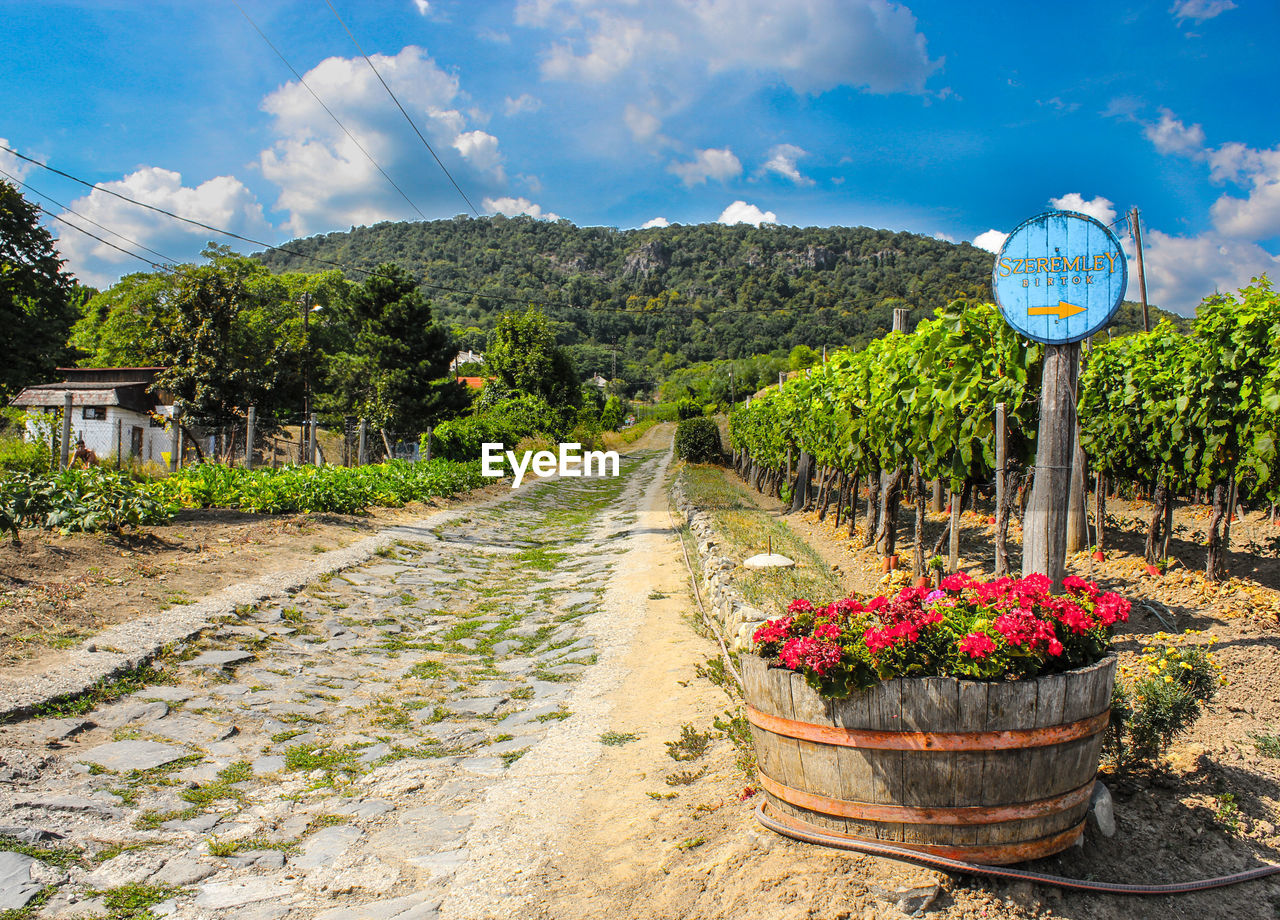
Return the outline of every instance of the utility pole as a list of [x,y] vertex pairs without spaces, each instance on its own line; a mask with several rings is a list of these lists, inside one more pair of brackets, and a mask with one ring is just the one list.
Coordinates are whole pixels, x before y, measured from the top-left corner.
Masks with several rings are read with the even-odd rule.
[[304,394],[303,419],[309,419],[311,414],[310,403],[309,365],[310,361],[309,326],[309,317],[311,310],[311,294],[305,291],[302,296],[303,322],[304,339],[303,344],[303,359],[302,363]]
[[1130,216],[1130,223],[1131,235],[1134,240],[1137,259],[1137,270],[1141,299],[1143,323],[1145,332],[1151,332],[1148,308],[1147,292],[1145,280],[1141,231],[1140,226],[1140,217],[1138,207],[1133,207]]

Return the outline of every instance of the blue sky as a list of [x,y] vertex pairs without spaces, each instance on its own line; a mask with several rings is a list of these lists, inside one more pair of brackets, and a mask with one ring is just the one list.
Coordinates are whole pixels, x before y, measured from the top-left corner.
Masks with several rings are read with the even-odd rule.
[[[1077,3],[1070,8],[869,0],[331,0],[477,209],[617,227],[724,221],[887,227],[998,247],[1001,233],[1050,206],[1071,207],[1112,222],[1134,205],[1142,209],[1151,301],[1187,313],[1206,293],[1239,287],[1261,272],[1280,273],[1280,107],[1275,102],[1280,6],[1270,0],[1174,0]],[[271,242],[383,220],[451,217],[469,210],[378,82],[325,0],[239,0],[239,4],[402,191],[398,193],[287,69],[231,0],[108,0],[77,2],[0,0],[8,41],[0,66],[1,142],[75,175],[205,222]],[[210,235],[61,179],[0,152],[0,167],[86,217],[175,260],[194,259]],[[52,224],[71,269],[88,283],[106,284],[143,264],[59,224]]]

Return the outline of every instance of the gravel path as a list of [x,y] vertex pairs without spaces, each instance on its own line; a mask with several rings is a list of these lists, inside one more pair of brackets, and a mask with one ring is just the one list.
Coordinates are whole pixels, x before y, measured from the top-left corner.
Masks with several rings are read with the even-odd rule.
[[654,537],[636,525],[639,506],[659,493],[667,454],[642,451],[623,458],[621,478],[555,480],[526,486],[508,500],[455,513],[450,521],[389,546],[366,564],[314,581],[283,603],[254,604],[160,663],[161,675],[127,696],[80,714],[70,710],[0,728],[0,851],[0,911],[26,906],[31,917],[98,916],[126,904],[176,918],[235,920],[475,917],[514,915],[556,826],[563,794],[597,757],[601,698],[619,682],[617,664],[635,628],[635,591],[610,587],[616,569]]

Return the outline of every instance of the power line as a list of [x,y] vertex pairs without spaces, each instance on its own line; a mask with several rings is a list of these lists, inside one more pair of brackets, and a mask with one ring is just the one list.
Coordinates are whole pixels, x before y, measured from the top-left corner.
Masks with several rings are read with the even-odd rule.
[[418,215],[426,220],[427,216],[408,196],[350,131],[345,126],[273,43],[249,15],[237,0],[231,0],[245,19],[277,56],[294,75],[338,126]]
[[90,237],[107,246],[150,265],[154,268],[162,271],[167,270],[168,266],[162,265],[108,241],[72,223],[59,215],[50,213],[49,216],[55,220]]
[[[80,213],[42,192],[15,176],[0,169],[0,175],[3,175],[11,181],[21,186],[39,197],[48,201],[67,212],[127,242],[132,245],[155,255],[169,264],[176,264],[176,261],[165,255],[104,225]],[[52,217],[59,219],[56,215],[46,211]],[[153,265],[157,265],[149,260],[141,259]],[[80,228],[68,223],[68,226],[73,226],[76,230]],[[129,255],[136,255],[130,251]],[[114,244],[106,243],[110,246]],[[121,247],[112,247],[119,249]]]
[[386,82],[370,58],[364,51],[351,30],[342,18],[330,0],[326,2],[355,45],[358,50],[419,138],[448,178],[451,183],[477,217],[481,216],[479,212],[432,147],[393,91]]

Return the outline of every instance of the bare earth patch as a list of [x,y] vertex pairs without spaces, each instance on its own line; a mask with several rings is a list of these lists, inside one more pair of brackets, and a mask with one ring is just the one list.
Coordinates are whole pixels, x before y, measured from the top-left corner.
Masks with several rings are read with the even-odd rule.
[[434,511],[475,502],[508,487],[500,484],[450,499],[392,509],[378,507],[363,515],[298,514],[277,516],[248,514],[226,509],[183,511],[169,524],[120,535],[23,531],[21,544],[0,543],[0,664],[12,673],[43,670],[59,660],[59,651],[77,644],[106,627],[142,615],[190,603],[230,585],[268,573],[289,570],[323,552],[349,544],[392,526],[420,518]]

